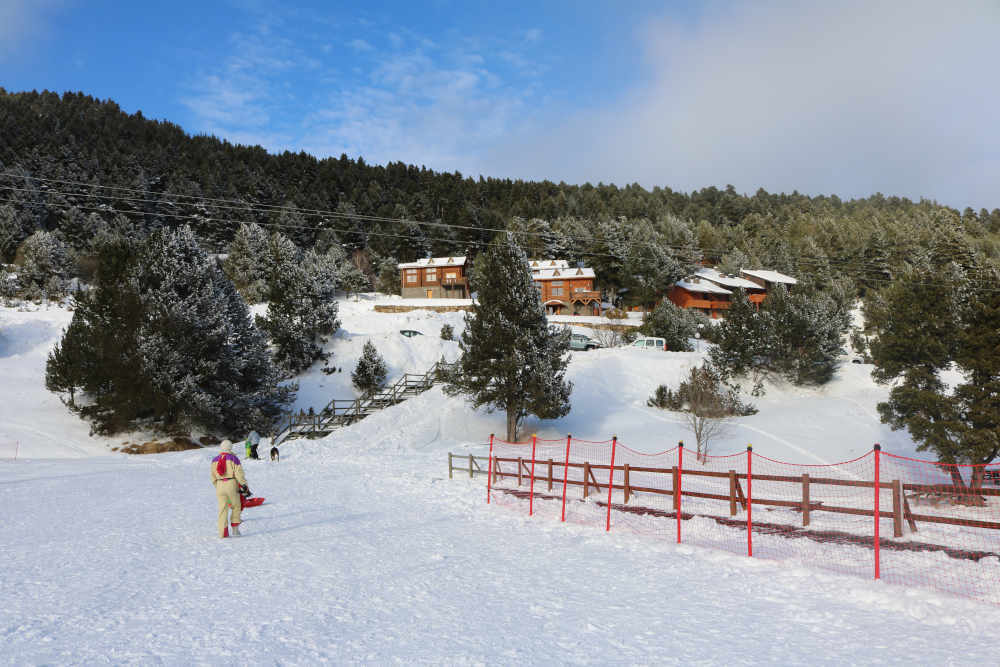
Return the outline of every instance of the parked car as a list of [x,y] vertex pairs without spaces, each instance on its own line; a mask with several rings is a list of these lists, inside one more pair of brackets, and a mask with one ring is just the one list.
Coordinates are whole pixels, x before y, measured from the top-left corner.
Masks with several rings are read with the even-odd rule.
[[583,334],[575,333],[571,335],[569,348],[572,350],[589,350],[596,349],[603,346],[599,341],[594,340]]
[[415,337],[413,336],[424,335],[420,332],[415,330],[400,330],[401,335],[408,337]]
[[656,337],[640,337],[631,344],[631,347],[645,349],[654,349],[666,351],[666,342],[664,338]]

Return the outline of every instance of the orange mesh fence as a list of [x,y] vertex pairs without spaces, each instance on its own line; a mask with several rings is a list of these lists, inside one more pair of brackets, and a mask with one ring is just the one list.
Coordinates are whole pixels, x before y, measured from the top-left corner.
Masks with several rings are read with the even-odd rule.
[[958,465],[937,463],[898,456],[881,452],[880,495],[881,576],[888,582],[939,589],[979,600],[998,602],[997,580],[1000,575],[1000,464],[980,465]]
[[891,583],[931,588],[1000,605],[1000,463],[980,466],[943,464],[887,454],[877,447],[859,458],[834,464],[813,465],[782,462],[751,450],[725,456],[697,456],[682,445],[656,453],[643,453],[618,440],[590,441],[568,437],[564,439],[536,439],[514,444],[493,438],[490,457],[492,474],[487,476],[488,501],[547,520],[587,524],[607,530],[625,530],[757,557],[794,561],[844,574],[885,579]]

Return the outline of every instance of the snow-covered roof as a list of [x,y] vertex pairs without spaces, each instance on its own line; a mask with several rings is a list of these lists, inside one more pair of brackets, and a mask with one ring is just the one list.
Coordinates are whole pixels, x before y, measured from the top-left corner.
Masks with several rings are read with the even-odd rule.
[[595,278],[594,270],[589,268],[558,268],[554,269],[541,269],[533,272],[532,277],[535,280],[556,280],[576,278]]
[[529,265],[533,271],[549,268],[569,268],[568,260],[544,259],[529,259]]
[[746,289],[762,289],[762,287],[758,284],[740,277],[721,273],[713,268],[703,268],[696,271],[696,275],[701,278],[706,279],[716,284],[726,288],[737,289],[741,288]]
[[467,257],[461,256],[459,257],[449,257],[427,258],[419,260],[415,262],[396,264],[399,269],[413,268],[427,268],[453,266],[464,266]]
[[[704,293],[732,295],[731,291],[713,283],[707,280],[696,278],[689,278],[689,279],[676,282],[676,286],[692,292],[699,292]],[[698,282],[693,281],[698,280]]]
[[797,280],[794,278],[773,270],[766,270],[762,269],[756,270],[751,270],[743,269],[741,273],[772,283],[779,283],[792,285],[797,284]]

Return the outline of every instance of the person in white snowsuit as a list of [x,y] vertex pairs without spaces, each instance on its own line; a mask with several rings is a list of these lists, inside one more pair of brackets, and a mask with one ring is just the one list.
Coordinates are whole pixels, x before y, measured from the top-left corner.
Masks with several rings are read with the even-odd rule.
[[220,445],[220,453],[212,461],[211,476],[216,492],[218,504],[218,529],[219,537],[225,537],[228,523],[230,528],[229,535],[233,537],[240,536],[239,528],[241,517],[240,487],[246,486],[246,480],[240,460],[232,452],[232,443],[228,440],[224,440]]

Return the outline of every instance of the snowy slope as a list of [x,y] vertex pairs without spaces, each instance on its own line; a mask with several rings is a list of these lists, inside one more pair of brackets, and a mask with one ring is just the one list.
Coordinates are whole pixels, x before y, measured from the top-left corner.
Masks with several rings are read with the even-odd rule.
[[[71,315],[62,310],[0,311],[0,437],[20,441],[21,455],[12,462],[12,449],[0,449],[0,505],[3,509],[0,591],[0,663],[310,664],[411,662],[441,664],[530,663],[772,663],[795,664],[996,662],[986,637],[1000,620],[1000,609],[971,601],[821,572],[811,567],[808,544],[797,559],[768,562],[646,537],[542,520],[486,503],[482,478],[447,480],[446,452],[481,451],[489,432],[503,433],[503,415],[470,411],[460,400],[448,399],[438,387],[318,441],[293,441],[282,446],[282,462],[246,461],[249,484],[268,504],[246,511],[245,537],[234,541],[214,538],[215,498],[207,477],[211,450],[138,457],[106,454],[114,439],[87,438],[87,427],[44,391],[41,377],[46,353]],[[871,383],[868,367],[844,363],[833,383],[821,389],[770,386],[757,415],[738,420],[713,449],[716,454],[742,449],[748,441],[767,456],[801,462],[842,461],[880,441],[890,452],[913,453],[913,442],[879,424],[874,406],[887,392]],[[703,354],[618,349],[574,353],[568,375],[575,385],[572,412],[560,421],[525,423],[525,433],[600,439],[616,434],[631,447],[655,452],[690,436],[669,414],[644,405],[658,383],[675,383]],[[342,329],[329,345],[344,373],[324,376],[317,368],[302,377],[298,406],[320,406],[331,398],[352,396],[349,374],[366,338],[374,338],[394,377],[457,355],[457,346],[437,336],[445,321],[461,331],[462,313],[375,314],[364,299],[341,303]],[[407,327],[426,335],[406,339],[397,332]]]

